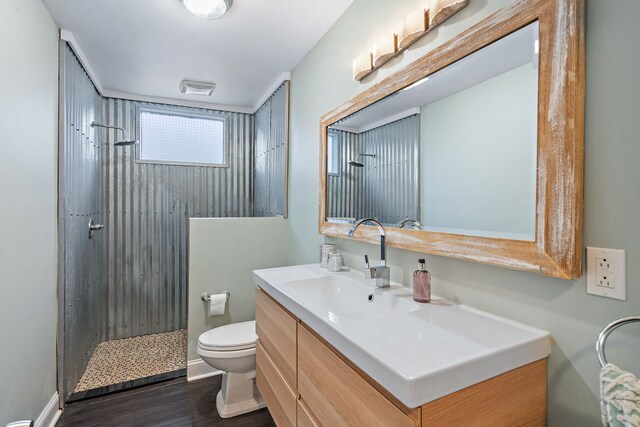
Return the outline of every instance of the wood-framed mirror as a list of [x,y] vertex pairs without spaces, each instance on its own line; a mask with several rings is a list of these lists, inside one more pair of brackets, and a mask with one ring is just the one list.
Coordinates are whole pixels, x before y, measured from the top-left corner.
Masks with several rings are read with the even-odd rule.
[[[319,234],[345,238],[354,221],[366,217],[375,217],[385,224],[387,245],[418,252],[458,258],[567,279],[582,275],[582,230],[584,139],[584,0],[521,0],[502,9],[322,117],[321,117]],[[353,238],[371,243],[380,242],[377,226],[361,226]]]

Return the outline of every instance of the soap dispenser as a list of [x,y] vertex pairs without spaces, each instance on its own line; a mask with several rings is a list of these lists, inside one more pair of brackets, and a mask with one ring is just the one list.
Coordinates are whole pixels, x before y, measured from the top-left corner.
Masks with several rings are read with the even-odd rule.
[[430,302],[431,298],[431,274],[426,270],[425,263],[425,259],[419,259],[418,261],[420,266],[418,270],[414,271],[413,276],[413,299],[418,302],[424,302],[422,303]]

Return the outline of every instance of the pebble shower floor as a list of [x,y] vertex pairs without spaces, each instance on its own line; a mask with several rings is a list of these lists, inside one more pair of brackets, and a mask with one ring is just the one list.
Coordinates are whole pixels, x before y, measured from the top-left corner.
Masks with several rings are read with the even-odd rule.
[[176,331],[128,338],[103,342],[97,346],[89,362],[86,370],[73,392],[80,392],[162,374],[186,368],[186,355],[187,329],[182,329]]

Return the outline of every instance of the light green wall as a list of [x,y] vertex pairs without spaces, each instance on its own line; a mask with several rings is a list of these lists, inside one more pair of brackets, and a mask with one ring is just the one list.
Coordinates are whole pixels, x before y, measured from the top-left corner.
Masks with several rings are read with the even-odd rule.
[[421,224],[435,231],[445,231],[533,240],[535,235],[537,90],[537,68],[529,63],[490,79],[421,108],[421,144],[420,158]]
[[[204,218],[189,220],[189,269],[188,302],[189,311],[188,326],[188,360],[200,359],[196,352],[198,336],[209,329],[231,323],[255,319],[254,283],[252,277],[252,270],[256,269],[289,265],[290,252],[287,246],[289,231],[287,221],[282,218]],[[202,293],[207,292],[211,294],[220,293],[226,290],[231,293],[225,314],[220,316],[208,316],[207,305],[201,301]]]
[[[584,277],[574,281],[564,281],[526,273],[434,256],[426,257],[433,276],[434,292],[445,297],[548,330],[554,336],[549,375],[549,424],[553,426],[576,426],[599,425],[597,363],[593,346],[598,333],[606,323],[624,315],[640,314],[640,286],[636,279],[640,274],[640,219],[640,168],[637,163],[640,156],[640,83],[640,57],[636,54],[640,42],[640,3],[635,0],[589,0],[587,6],[587,74],[584,245],[627,249],[628,300],[624,302],[586,295]],[[366,52],[378,36],[394,30],[396,24],[403,15],[424,2],[414,0],[356,0],[343,16],[293,71],[291,93],[290,203],[289,207],[294,263],[317,262],[317,244],[324,240],[317,234],[319,121],[321,116],[509,2],[505,0],[471,1],[467,8],[360,84],[351,80],[351,60],[359,53]],[[608,356],[628,368],[640,372],[639,348],[640,336],[629,334],[629,340],[611,338]],[[408,284],[419,254],[391,248],[389,256],[393,280]],[[362,253],[377,255],[375,246],[336,239],[349,266],[360,267]]]
[[0,57],[2,61],[0,68],[1,93],[0,100],[0,244],[0,381],[0,425],[19,419],[36,419],[56,391],[56,332],[57,310],[56,290],[57,260],[56,220],[57,198],[57,111],[58,41],[57,28],[40,0],[3,0],[0,4]]

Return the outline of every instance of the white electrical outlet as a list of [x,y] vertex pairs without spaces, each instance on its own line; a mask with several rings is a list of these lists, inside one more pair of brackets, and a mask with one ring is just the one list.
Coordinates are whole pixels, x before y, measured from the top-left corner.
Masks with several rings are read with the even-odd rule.
[[625,250],[610,249],[587,247],[587,293],[622,300],[626,300],[626,275],[625,254]]

